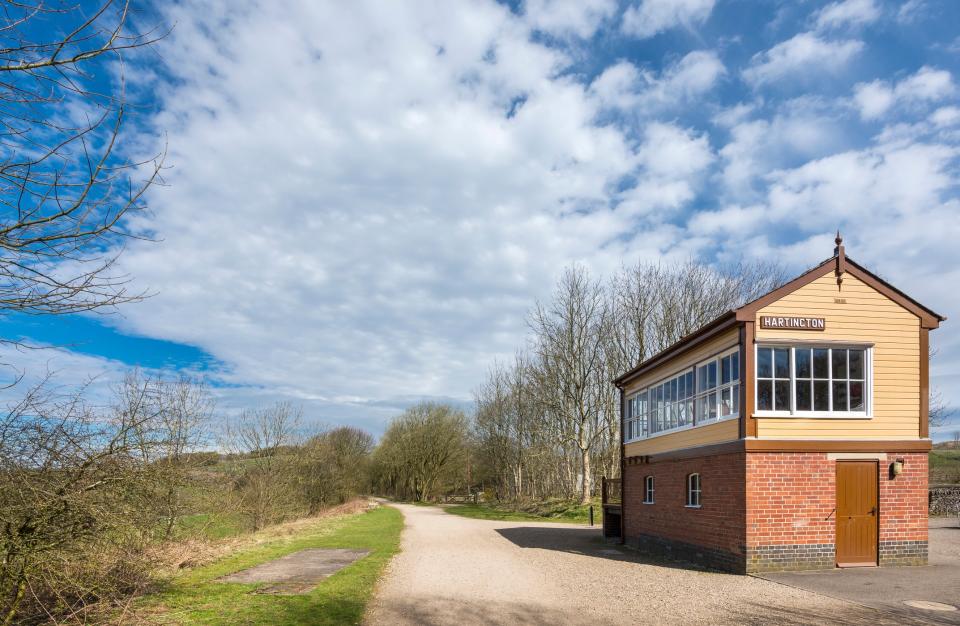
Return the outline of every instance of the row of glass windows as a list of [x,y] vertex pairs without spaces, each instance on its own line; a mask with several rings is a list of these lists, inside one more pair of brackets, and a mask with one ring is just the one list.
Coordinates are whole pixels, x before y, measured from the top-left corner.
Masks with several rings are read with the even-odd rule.
[[[761,346],[756,349],[756,411],[787,414],[820,413],[846,413],[867,414],[870,351],[863,348],[806,346]],[[641,391],[627,399],[625,410],[625,440],[629,442],[660,433],[739,415],[740,368],[739,353],[737,349],[722,353]]]
[[800,412],[866,412],[866,381],[867,359],[866,350],[857,348],[825,348],[798,346],[783,347],[768,347],[762,346],[757,349],[757,411]]
[[739,414],[739,354],[736,350],[712,358],[644,390],[628,399],[625,420],[625,433],[627,441],[644,438],[654,434],[710,421]]

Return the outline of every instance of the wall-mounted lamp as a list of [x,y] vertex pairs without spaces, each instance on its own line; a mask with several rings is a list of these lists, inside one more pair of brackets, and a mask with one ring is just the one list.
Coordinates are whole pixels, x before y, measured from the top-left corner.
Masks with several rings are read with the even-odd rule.
[[898,476],[902,473],[903,469],[904,460],[901,458],[897,458],[890,466],[890,474],[892,478]]

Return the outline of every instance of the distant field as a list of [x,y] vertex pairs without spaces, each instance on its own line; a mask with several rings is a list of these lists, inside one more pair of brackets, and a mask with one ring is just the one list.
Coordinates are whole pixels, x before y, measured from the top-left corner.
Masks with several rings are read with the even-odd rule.
[[930,452],[929,459],[929,480],[930,484],[955,484],[960,483],[960,450],[954,449],[935,449]]
[[[589,524],[589,505],[584,505],[566,500],[546,500],[548,501],[514,504],[501,503],[467,504],[444,507],[447,512],[465,517],[477,519],[487,519],[505,521],[525,521],[558,522],[578,524]],[[594,502],[594,524],[599,525],[602,521],[602,510],[598,502]]]
[[[290,624],[355,624],[360,622],[376,582],[388,560],[399,550],[399,538],[403,525],[403,517],[395,508],[381,507],[369,512],[312,520],[304,520],[271,528],[253,535],[249,544],[210,564],[193,569],[177,577],[159,592],[142,598],[135,610],[138,623],[169,624]],[[371,550],[370,554],[326,579],[308,594],[290,596],[252,593],[259,585],[217,582],[219,577],[269,561],[306,548],[359,548]]]

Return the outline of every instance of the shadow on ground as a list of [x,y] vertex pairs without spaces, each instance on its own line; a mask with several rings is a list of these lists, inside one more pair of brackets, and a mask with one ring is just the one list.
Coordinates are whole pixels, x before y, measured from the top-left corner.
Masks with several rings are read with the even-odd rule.
[[619,544],[606,542],[602,537],[600,529],[592,528],[572,528],[532,527],[497,528],[496,532],[520,548],[545,549],[616,561],[620,561],[697,571],[717,571],[697,564],[667,558],[627,548]]
[[[639,611],[620,620],[611,620],[590,612],[590,607],[584,607],[583,613],[577,614],[552,609],[539,604],[492,602],[482,604],[468,604],[459,599],[432,598],[420,598],[391,603],[383,607],[381,624],[398,623],[414,623],[430,626],[446,626],[453,624],[527,625],[536,626],[579,624],[592,625],[685,623],[681,620],[664,621],[663,616]],[[904,622],[870,609],[855,607],[843,612],[802,609],[793,610],[780,607],[770,607],[752,603],[724,613],[719,613],[708,620],[695,620],[691,623],[758,626],[774,624],[788,626],[832,625],[844,626],[900,626]]]
[[381,620],[376,624],[413,623],[430,626],[448,626],[454,624],[528,625],[541,626],[564,624],[591,624],[596,625],[615,624],[589,615],[571,615],[565,611],[555,610],[540,604],[510,603],[504,602],[466,603],[461,599],[454,599],[431,597],[427,599],[419,598],[385,604],[381,610]]

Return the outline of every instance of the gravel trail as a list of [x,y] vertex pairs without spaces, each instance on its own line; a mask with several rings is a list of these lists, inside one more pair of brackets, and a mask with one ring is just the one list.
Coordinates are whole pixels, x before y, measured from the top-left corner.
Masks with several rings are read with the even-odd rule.
[[841,624],[858,625],[893,624],[898,622],[873,609],[751,577],[709,572],[647,558],[635,552],[601,542],[599,530],[567,524],[474,520],[446,513],[440,508],[392,504],[403,512],[406,521],[401,552],[391,563],[371,603],[365,622],[370,625],[421,624],[751,624]]

